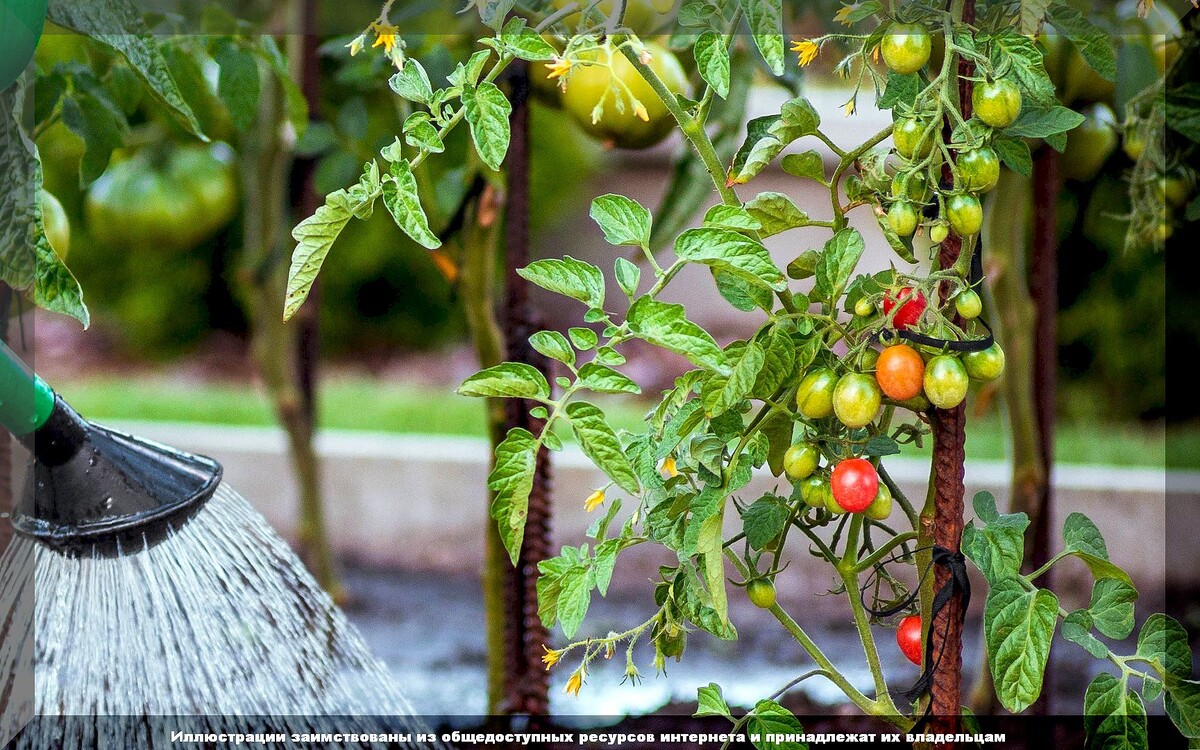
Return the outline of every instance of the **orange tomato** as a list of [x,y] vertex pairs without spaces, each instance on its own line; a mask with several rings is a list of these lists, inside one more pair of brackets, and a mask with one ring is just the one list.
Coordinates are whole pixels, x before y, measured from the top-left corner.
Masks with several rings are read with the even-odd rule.
[[890,398],[901,401],[913,398],[921,393],[925,368],[923,360],[916,350],[904,344],[897,344],[886,348],[880,355],[876,365],[875,375],[881,390]]

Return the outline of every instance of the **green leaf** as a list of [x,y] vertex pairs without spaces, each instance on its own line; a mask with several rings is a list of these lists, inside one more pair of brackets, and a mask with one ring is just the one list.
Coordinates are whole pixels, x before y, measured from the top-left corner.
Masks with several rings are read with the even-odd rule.
[[1181,679],[1188,679],[1191,675],[1191,656],[1187,632],[1176,620],[1164,614],[1154,613],[1144,622],[1138,637],[1137,656],[1152,662],[1159,666],[1163,673]]
[[592,587],[587,568],[577,566],[560,578],[560,591],[557,601],[557,618],[567,639],[574,637],[582,623],[589,607]]
[[973,520],[963,531],[962,550],[972,561],[990,583],[1018,574],[1023,560],[1024,542],[1024,533],[1029,524],[1028,515],[1021,513],[1000,515],[997,511],[994,498],[990,493],[982,492],[975,495],[973,505],[976,515],[986,526],[978,527]]
[[772,411],[762,424],[759,431],[768,439],[768,454],[767,459],[769,468],[774,476],[780,476],[784,470],[784,456],[791,443],[794,430],[794,425],[790,415],[776,411]]
[[723,204],[717,204],[709,209],[705,215],[704,222],[705,226],[724,228],[735,230],[756,231],[760,230],[762,225],[746,208],[739,206],[731,206]]
[[752,396],[758,398],[770,398],[791,378],[798,365],[795,342],[785,326],[775,325],[766,341],[764,352],[764,362],[757,379],[751,391]]
[[913,106],[920,91],[920,81],[917,75],[913,74],[907,75],[890,72],[884,92],[877,103],[877,107],[884,110],[893,108],[898,105]]
[[590,362],[583,365],[579,371],[579,384],[595,392],[604,393],[622,393],[639,394],[641,390],[638,384],[623,374],[604,365]]
[[801,742],[772,743],[767,741],[767,735],[787,735],[802,734],[804,730],[799,720],[790,711],[774,701],[765,699],[758,702],[748,723],[748,733],[759,738],[752,743],[760,750],[807,750],[807,745]]
[[1105,80],[1115,81],[1118,73],[1116,51],[1111,37],[1087,18],[1082,12],[1061,0],[1055,0],[1049,4],[1049,18],[1056,30],[1070,39],[1089,66]]
[[513,56],[531,62],[544,62],[553,59],[557,54],[555,48],[533,29],[529,28],[525,19],[514,15],[504,26],[499,38],[504,51]]
[[1165,710],[1170,719],[1184,736],[1192,740],[1200,739],[1200,682],[1188,680],[1170,680],[1167,686],[1167,694],[1165,700]]
[[734,184],[744,184],[758,174],[776,158],[787,145],[770,133],[770,128],[780,120],[780,115],[770,115],[752,119],[747,122],[747,135],[741,146],[735,155],[729,173],[729,183]]
[[1134,603],[1137,598],[1137,591],[1126,582],[1112,578],[1103,578],[1095,581],[1092,592],[1089,610],[1097,630],[1105,636],[1118,640],[1126,638],[1134,629]]
[[1071,613],[1063,620],[1062,629],[1062,634],[1065,639],[1081,646],[1097,659],[1107,658],[1109,651],[1108,647],[1092,635],[1090,631],[1094,625],[1093,619],[1087,610],[1078,610]]
[[1087,689],[1084,700],[1086,742],[1085,747],[1089,750],[1142,750],[1148,746],[1145,710],[1140,698],[1134,693],[1128,691],[1122,681],[1107,673],[1101,673],[1095,677]]
[[619,286],[626,295],[631,299],[636,295],[640,280],[641,271],[636,264],[624,258],[617,258],[615,262],[615,276]]
[[635,301],[630,308],[627,319],[632,333],[654,345],[681,354],[698,366],[720,372],[726,369],[724,354],[713,339],[706,331],[687,319],[682,305],[661,302],[646,295]]
[[1083,123],[1085,119],[1084,115],[1060,105],[1047,108],[1025,108],[1016,122],[1004,131],[1007,136],[1031,138],[1044,138],[1068,132]]
[[511,136],[509,118],[512,110],[511,105],[501,90],[492,83],[486,81],[479,84],[477,88],[468,87],[464,88],[461,95],[473,142],[480,157],[487,166],[494,170],[500,169],[508,149]]
[[724,698],[720,687],[715,683],[711,683],[698,689],[698,711],[692,716],[696,717],[717,716],[731,718],[731,713],[727,703]]
[[1006,709],[1015,713],[1023,711],[1037,699],[1041,692],[1046,664],[1058,617],[1058,599],[1052,592],[1042,589],[1027,591],[1019,579],[1007,576],[993,583],[985,604],[985,632],[989,661],[998,698]]
[[538,446],[537,441],[529,431],[514,427],[496,448],[493,468],[489,475],[488,486],[493,493],[491,515],[498,523],[499,533],[513,564],[517,563],[522,543],[530,493],[533,486]]
[[88,2],[73,0],[50,0],[47,6],[47,18],[54,23],[95,39],[118,53],[140,77],[149,89],[175,119],[191,133],[203,137],[202,129],[194,113],[184,98],[163,54],[160,42],[145,24],[140,11],[130,0],[92,0]]
[[760,53],[775,76],[784,75],[785,53],[783,13],[783,0],[740,0],[748,24]]
[[1085,553],[1104,560],[1108,560],[1108,554],[1105,542],[1099,530],[1087,516],[1081,513],[1075,512],[1069,514],[1064,523],[1063,534],[1066,551],[1071,552],[1075,551]]
[[251,127],[258,115],[261,83],[257,56],[237,44],[232,38],[219,42],[213,55],[214,61],[219,65],[218,94],[225,106],[236,129],[243,132]]
[[405,60],[404,67],[389,79],[389,84],[393,91],[406,100],[428,105],[433,98],[433,89],[429,78],[424,68],[415,58],[410,57]]
[[603,273],[595,266],[565,255],[562,259],[548,259],[537,261],[522,269],[518,269],[518,274],[529,282],[549,291],[580,301],[592,308],[602,308],[604,303],[604,282]]
[[1030,148],[1027,142],[1020,138],[997,135],[994,139],[992,145],[1004,164],[1017,173],[1027,177],[1032,175],[1033,165]]
[[760,224],[759,237],[766,238],[791,229],[807,226],[810,220],[806,212],[798,208],[791,198],[779,192],[762,192],[745,204],[745,208]]
[[724,499],[722,495],[721,502],[715,513],[701,521],[696,543],[696,551],[702,562],[705,586],[711,599],[711,606],[720,623],[729,625],[728,606],[724,566],[723,541]]
[[87,185],[99,178],[108,168],[113,151],[123,145],[128,129],[128,124],[122,112],[100,83],[89,74],[75,75],[75,93],[62,101],[62,121],[70,130],[84,141],[85,151],[80,164],[80,185]]
[[516,0],[471,0],[467,7],[476,6],[481,20],[485,25],[494,30],[500,30],[506,18],[513,10],[516,4]]
[[766,495],[753,503],[741,513],[747,540],[753,549],[761,550],[769,543],[779,537],[784,529],[790,514],[790,508],[776,495]]
[[835,300],[839,298],[855,269],[865,249],[864,239],[857,229],[847,228],[840,231],[826,243],[816,267],[816,284],[814,290],[818,297],[825,300]]
[[762,347],[752,340],[742,350],[736,360],[732,360],[732,371],[728,377],[716,376],[710,382],[710,387],[704,391],[704,403],[709,418],[722,414],[733,408],[746,398],[754,386],[765,362],[765,357]]
[[406,161],[393,163],[391,171],[393,179],[382,182],[382,196],[386,207],[398,226],[410,237],[419,244],[429,249],[435,249],[441,246],[441,240],[431,232],[425,212],[420,202],[417,183],[410,164]]
[[774,298],[770,289],[765,288],[756,284],[752,284],[742,277],[731,274],[726,271],[718,269],[712,269],[712,274],[718,291],[725,300],[736,309],[746,312],[757,310],[771,311]]
[[808,99],[804,97],[796,97],[782,104],[780,118],[770,126],[769,132],[786,144],[803,137],[818,133],[821,120],[818,112]]
[[698,69],[703,80],[723,99],[729,95],[730,81],[730,60],[726,38],[714,31],[706,31],[697,38],[693,50]]
[[1020,0],[1020,4],[1018,16],[1020,30],[1024,35],[1034,36],[1041,32],[1048,8],[1051,0]]
[[815,180],[823,184],[827,184],[825,173],[823,157],[816,151],[811,150],[798,154],[790,154],[784,157],[781,163],[782,169],[789,174],[798,177]]
[[531,336],[529,340],[532,347],[537,351],[547,357],[572,366],[575,362],[575,353],[566,337],[556,331],[539,331]]
[[678,258],[685,261],[702,263],[743,278],[752,283],[759,284],[775,291],[782,291],[787,288],[786,279],[775,265],[769,253],[761,242],[734,231],[718,228],[698,228],[689,230],[680,235],[675,244],[675,251]]
[[900,447],[896,440],[887,435],[877,435],[869,439],[864,448],[865,455],[873,457],[879,457],[901,453]]
[[604,413],[596,406],[587,402],[577,401],[567,405],[565,412],[571,424],[583,452],[621,488],[632,494],[637,494],[640,486],[632,466],[611,426],[607,423]]
[[622,548],[622,541],[618,539],[610,539],[598,545],[591,570],[595,585],[601,596],[606,596],[615,567],[617,556]]
[[568,335],[573,345],[580,351],[587,351],[593,349],[597,346],[599,340],[596,332],[589,328],[579,327],[573,327],[568,330]]
[[1044,67],[1042,52],[1032,37],[1021,33],[1016,28],[1009,28],[990,36],[990,48],[993,67],[1009,67],[1008,75],[1021,88],[1025,107],[1034,109],[1048,107],[1056,104],[1055,88]]
[[550,387],[544,375],[531,365],[520,363],[503,363],[483,370],[467,378],[455,391],[460,395],[474,397],[491,397],[537,399],[548,399],[550,395]]
[[798,280],[806,279],[815,276],[817,267],[821,259],[821,253],[815,250],[807,250],[787,265],[787,273],[790,278]]
[[1143,699],[1147,702],[1153,702],[1163,693],[1163,683],[1159,680],[1148,675],[1143,678],[1142,691]]
[[432,123],[428,112],[418,111],[406,118],[403,128],[406,144],[433,153],[441,153],[446,149],[436,127]]
[[590,216],[604,232],[606,241],[615,246],[632,245],[648,249],[652,227],[652,219],[650,211],[634,200],[621,195],[607,194],[594,199],[591,205]]

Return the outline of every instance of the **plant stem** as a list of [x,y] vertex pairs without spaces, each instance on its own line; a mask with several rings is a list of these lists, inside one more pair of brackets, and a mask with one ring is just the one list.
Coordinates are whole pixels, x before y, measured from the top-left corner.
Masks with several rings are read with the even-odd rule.
[[888,540],[867,557],[862,559],[855,567],[856,572],[862,572],[867,570],[883,559],[895,548],[903,545],[908,542],[916,540],[919,535],[914,531],[912,532],[905,532],[897,535]]

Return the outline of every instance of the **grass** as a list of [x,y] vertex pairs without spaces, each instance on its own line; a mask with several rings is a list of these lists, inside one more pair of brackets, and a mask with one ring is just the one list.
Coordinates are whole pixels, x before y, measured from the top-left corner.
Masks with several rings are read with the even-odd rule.
[[[273,426],[272,409],[261,391],[255,387],[203,381],[191,383],[162,379],[118,379],[105,377],[56,383],[60,392],[78,411],[97,421],[164,421],[252,426]],[[340,377],[327,380],[320,401],[320,423],[324,428],[398,433],[485,436],[483,402],[426,387],[360,378]],[[1056,450],[1060,463],[1151,467],[1200,468],[1200,424],[1170,431],[1169,438],[1162,428],[1133,425],[1062,422],[1058,427]],[[1003,460],[1007,452],[1006,425],[995,414],[971,418],[966,448],[969,459]],[[620,401],[604,404],[614,426],[636,430],[647,407],[643,404]],[[923,450],[906,446],[905,455],[929,454],[928,439]]]

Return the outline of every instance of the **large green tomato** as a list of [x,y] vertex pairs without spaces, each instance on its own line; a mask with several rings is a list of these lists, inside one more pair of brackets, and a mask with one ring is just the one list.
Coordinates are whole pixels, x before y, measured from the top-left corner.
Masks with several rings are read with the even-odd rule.
[[983,211],[982,206],[978,198],[970,194],[959,194],[951,197],[946,203],[947,219],[952,229],[961,237],[970,237],[980,232],[983,225]]
[[901,74],[911,74],[917,72],[929,61],[932,49],[932,39],[927,29],[919,24],[907,24],[897,23],[889,26],[880,44],[882,56],[889,70]]
[[924,159],[932,153],[936,136],[936,127],[930,128],[928,123],[917,118],[902,118],[893,125],[893,140],[898,154],[906,159]]
[[238,208],[236,184],[231,165],[220,157],[219,147],[195,145],[181,147],[169,146],[144,150],[127,160],[113,165],[91,187],[85,201],[85,216],[93,236],[109,246],[139,248],[161,252],[182,251],[198,245],[212,236],[235,216]]
[[833,397],[834,410],[839,420],[845,425],[853,429],[864,427],[874,419],[882,403],[882,394],[875,378],[862,373],[848,373],[838,381]]
[[[657,94],[622,53],[609,46],[585,54],[573,68],[562,96],[563,106],[585,131],[618,147],[636,149],[650,147],[662,141],[674,128],[675,120]],[[651,42],[644,45],[651,58],[649,65],[671,92],[686,95],[690,93],[687,77],[679,61],[671,51],[656,43]],[[630,95],[639,101],[645,111],[635,111]],[[596,112],[597,105],[602,102],[600,113]]]
[[974,192],[989,192],[997,185],[1000,175],[1000,160],[995,150],[987,146],[963,152],[958,157],[955,167],[965,189]]
[[951,409],[959,405],[965,399],[969,384],[968,373],[962,362],[954,355],[939,355],[932,358],[927,364],[924,379],[924,390],[927,397],[934,406],[943,409]]
[[1018,86],[1007,78],[989,82],[976,83],[973,94],[973,105],[976,116],[984,123],[994,128],[1003,129],[1013,124],[1019,116],[1022,108],[1022,97]]
[[887,215],[889,227],[900,237],[908,237],[913,235],[920,223],[920,217],[914,205],[906,200],[901,200],[892,204]]
[[998,343],[993,343],[989,348],[979,352],[971,352],[963,355],[963,362],[966,372],[971,379],[986,382],[998,379],[1003,372],[1005,365],[1005,354]]
[[1107,104],[1095,104],[1083,112],[1086,118],[1083,123],[1067,134],[1068,142],[1061,160],[1063,176],[1068,179],[1084,182],[1091,182],[1098,176],[1106,161],[1116,149],[1118,140],[1115,115]]
[[830,416],[833,412],[833,396],[838,380],[836,373],[830,368],[818,368],[805,376],[799,385],[796,396],[796,401],[799,412],[805,417],[812,419],[820,419]]
[[[626,0],[623,25],[640,36],[647,36],[661,29],[675,14],[678,8],[678,0]],[[560,10],[574,3],[582,8],[590,8],[587,20],[590,25],[604,25],[616,6],[615,0],[600,0],[594,4],[575,0],[553,0],[553,5],[556,10]],[[567,15],[562,21],[573,31],[583,19],[581,11]]]
[[786,474],[792,479],[797,480],[805,479],[814,473],[819,463],[820,453],[816,446],[807,442],[798,442],[789,447],[784,455],[784,466]]
[[46,235],[52,247],[61,259],[66,259],[70,248],[70,227],[68,217],[61,203],[50,193],[44,189],[39,192],[39,199],[43,220]]

